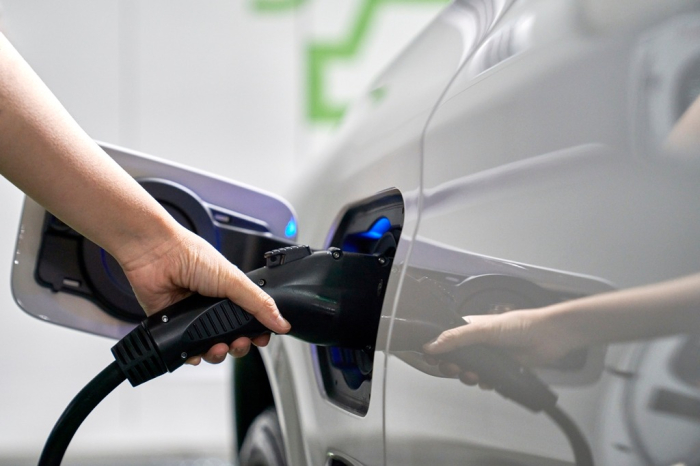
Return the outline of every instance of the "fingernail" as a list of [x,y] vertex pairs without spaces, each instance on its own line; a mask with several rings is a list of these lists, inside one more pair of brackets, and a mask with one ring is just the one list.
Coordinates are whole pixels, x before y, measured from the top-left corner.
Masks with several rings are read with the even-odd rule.
[[284,329],[288,329],[291,328],[291,324],[285,319],[283,318],[281,314],[278,314],[277,319],[277,323],[280,327]]

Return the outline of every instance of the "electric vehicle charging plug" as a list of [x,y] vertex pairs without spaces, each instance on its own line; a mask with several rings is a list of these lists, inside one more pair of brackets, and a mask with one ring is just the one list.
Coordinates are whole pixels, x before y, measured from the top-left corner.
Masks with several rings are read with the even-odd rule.
[[[266,253],[266,266],[251,272],[247,275],[273,298],[291,325],[289,334],[304,341],[320,345],[362,349],[374,346],[382,302],[391,265],[391,258],[355,253],[346,253],[336,248],[314,253],[306,246],[291,246]],[[229,300],[193,295],[147,318],[112,348],[112,352],[120,368],[132,385],[136,386],[181,366],[188,357],[201,354],[216,343],[229,343],[241,336],[254,337],[270,331],[250,314]]]

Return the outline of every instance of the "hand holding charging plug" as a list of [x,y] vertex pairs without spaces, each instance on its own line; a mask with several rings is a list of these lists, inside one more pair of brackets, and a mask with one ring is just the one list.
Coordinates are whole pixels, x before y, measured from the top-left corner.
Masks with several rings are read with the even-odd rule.
[[235,357],[244,356],[249,350],[251,341],[258,346],[265,346],[269,340],[269,331],[282,334],[289,331],[290,325],[281,315],[273,299],[235,266],[228,261],[212,246],[201,238],[183,229],[178,235],[137,257],[130,262],[125,262],[122,266],[140,303],[149,316],[195,292],[202,295],[227,298],[247,311],[264,324],[268,331],[252,338],[248,335],[235,339],[218,341],[209,347],[203,348],[196,352],[189,352],[187,363],[197,365],[202,358],[210,363],[221,363],[228,352]]
[[[280,314],[272,301],[212,247],[196,235],[180,225],[141,185],[98,146],[76,123],[5,37],[0,33],[0,125],[0,173],[37,202],[72,228],[103,248],[119,262],[147,314],[152,314],[194,293],[230,298],[257,317],[271,330],[281,333],[288,331],[290,325],[278,320]],[[221,362],[229,349],[236,357],[245,354],[251,342],[247,338],[239,340],[228,346],[219,345],[205,353],[204,358],[211,362]],[[265,345],[267,336],[256,338],[256,344]]]
[[[267,296],[262,290],[266,288],[293,324],[290,334],[305,341],[322,345],[362,348],[370,347],[374,344],[382,301],[391,263],[390,258],[343,252],[337,248],[314,253],[306,246],[293,246],[266,253],[267,267],[250,272],[248,276],[259,287],[258,294]],[[178,368],[190,357],[205,352],[208,348],[227,344],[243,337],[258,341],[261,336],[267,337],[270,330],[247,312],[227,298],[215,298],[193,295],[149,317],[113,347],[112,352],[123,374],[135,386]],[[282,333],[290,330],[277,323],[276,328],[282,328]]]

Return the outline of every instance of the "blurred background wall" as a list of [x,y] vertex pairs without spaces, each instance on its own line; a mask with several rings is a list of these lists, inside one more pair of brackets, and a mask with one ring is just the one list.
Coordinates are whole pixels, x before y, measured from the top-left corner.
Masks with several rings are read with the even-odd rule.
[[[446,0],[204,0],[0,0],[0,28],[91,137],[196,167],[284,195],[295,173],[331,139],[350,100],[367,86],[371,78],[435,16]],[[36,459],[52,426],[72,397],[99,371],[110,362],[112,341],[41,323],[22,313],[13,301],[8,283],[23,194],[0,178],[3,220],[0,228],[0,326],[0,464],[12,464],[20,458]],[[125,384],[104,401],[83,425],[68,451],[71,457],[178,455],[229,459],[231,441],[230,364],[187,368],[135,389]],[[269,176],[272,172],[289,174],[284,178]]]

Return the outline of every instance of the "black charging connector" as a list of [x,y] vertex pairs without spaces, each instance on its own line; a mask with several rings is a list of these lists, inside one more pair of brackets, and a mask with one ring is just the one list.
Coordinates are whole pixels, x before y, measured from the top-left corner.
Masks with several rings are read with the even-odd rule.
[[[290,335],[310,343],[321,345],[363,349],[374,346],[384,294],[392,260],[386,257],[355,253],[346,253],[336,248],[313,253],[307,246],[293,246],[268,252],[265,256],[268,265],[247,274],[251,279],[265,290],[275,301],[291,325]],[[216,343],[229,343],[241,336],[254,337],[270,331],[250,314],[229,300],[193,295],[147,318],[112,348],[112,352],[121,369],[132,385],[136,386],[181,366],[188,357],[201,354]]]

